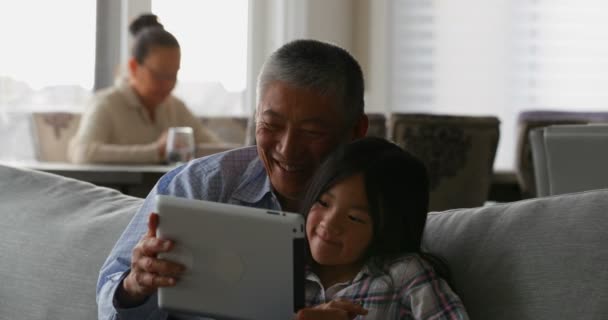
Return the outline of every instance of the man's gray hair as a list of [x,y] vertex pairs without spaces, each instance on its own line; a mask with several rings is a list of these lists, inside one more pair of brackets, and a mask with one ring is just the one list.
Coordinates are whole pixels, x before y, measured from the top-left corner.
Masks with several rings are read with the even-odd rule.
[[346,50],[334,45],[314,40],[297,40],[284,45],[272,54],[264,64],[258,78],[256,96],[256,102],[258,106],[269,85],[276,81],[280,81],[292,86],[311,89],[323,95],[332,95],[344,112],[347,127],[354,125],[364,111],[364,82],[363,75],[360,65]]

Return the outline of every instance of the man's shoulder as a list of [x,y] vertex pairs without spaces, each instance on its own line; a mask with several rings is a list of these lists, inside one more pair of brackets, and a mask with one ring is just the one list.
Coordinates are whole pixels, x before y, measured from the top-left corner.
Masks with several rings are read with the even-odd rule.
[[188,192],[186,193],[203,191],[207,194],[202,198],[215,197],[211,194],[226,192],[229,189],[233,189],[248,179],[253,179],[263,171],[263,166],[258,156],[256,147],[250,146],[231,150],[196,159],[181,167],[175,169],[163,176],[158,184],[158,189],[161,194],[172,194],[181,190]]
[[232,172],[234,176],[238,176],[245,171],[255,162],[259,160],[256,146],[249,146],[230,150],[214,154],[196,159],[190,162],[186,169],[195,173],[200,173],[207,174],[219,171],[227,171]]
[[221,152],[192,160],[190,163],[191,168],[207,169],[215,167],[223,167],[227,166],[236,168],[248,166],[250,162],[258,159],[258,152],[256,146],[247,146]]

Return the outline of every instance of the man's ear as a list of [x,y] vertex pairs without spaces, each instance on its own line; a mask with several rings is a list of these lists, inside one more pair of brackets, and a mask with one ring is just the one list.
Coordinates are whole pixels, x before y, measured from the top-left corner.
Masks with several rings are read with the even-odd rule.
[[356,122],[352,132],[352,140],[362,138],[366,135],[368,130],[369,122],[368,118],[366,114],[362,114],[358,120]]

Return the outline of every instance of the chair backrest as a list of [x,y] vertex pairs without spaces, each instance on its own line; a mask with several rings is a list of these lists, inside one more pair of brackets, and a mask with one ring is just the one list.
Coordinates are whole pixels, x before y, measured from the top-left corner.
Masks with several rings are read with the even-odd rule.
[[248,121],[248,117],[222,116],[215,116],[211,117],[200,117],[201,121],[205,127],[218,136],[223,142],[233,144],[244,145],[246,140]]
[[367,136],[372,136],[376,137],[387,138],[387,120],[385,114],[381,113],[367,113],[369,123],[368,128]]
[[430,211],[439,211],[448,209],[474,207],[483,205],[487,200],[491,183],[494,161],[499,138],[499,119],[494,117],[458,116],[422,114],[395,114],[390,115],[389,135],[390,139],[422,160],[427,167],[431,189],[430,200]]
[[534,178],[535,196],[540,197],[546,196],[550,194],[549,187],[548,173],[546,163],[546,152],[544,140],[544,127],[533,129],[529,132],[529,140],[530,152],[532,160],[530,166],[535,169],[533,170]]
[[533,130],[530,135],[534,167],[536,168],[535,173],[537,196],[545,196],[576,192],[597,189],[608,188],[608,171],[606,167],[608,163],[608,125],[593,124],[591,125],[555,125]]
[[516,152],[515,169],[519,185],[524,198],[528,198],[536,196],[537,187],[535,184],[535,167],[533,163],[530,141],[530,133],[533,129],[544,127],[551,125],[574,124],[599,123],[608,122],[608,112],[577,112],[537,110],[531,110],[520,113],[517,120],[518,132],[516,147]]
[[57,112],[33,112],[32,119],[34,135],[33,134],[37,160],[41,161],[58,162],[68,162],[67,153],[68,145],[70,140],[75,134],[78,129],[81,115],[79,113]]

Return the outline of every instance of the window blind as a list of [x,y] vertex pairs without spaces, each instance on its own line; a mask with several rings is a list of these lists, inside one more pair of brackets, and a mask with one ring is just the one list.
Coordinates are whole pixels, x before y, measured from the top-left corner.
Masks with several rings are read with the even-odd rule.
[[389,81],[389,111],[402,112],[420,112],[465,115],[497,115],[501,122],[501,134],[494,169],[509,170],[514,168],[517,131],[517,117],[520,111],[535,109],[549,109],[571,111],[608,111],[608,90],[604,89],[608,81],[608,2],[597,0],[468,0],[451,1],[389,0],[389,68],[387,76]]
[[590,110],[608,110],[608,91],[605,87],[608,83],[608,2],[600,0],[520,0],[515,11],[514,28],[516,36],[515,55],[517,59],[517,66],[515,76],[517,102],[524,107],[537,109]]

